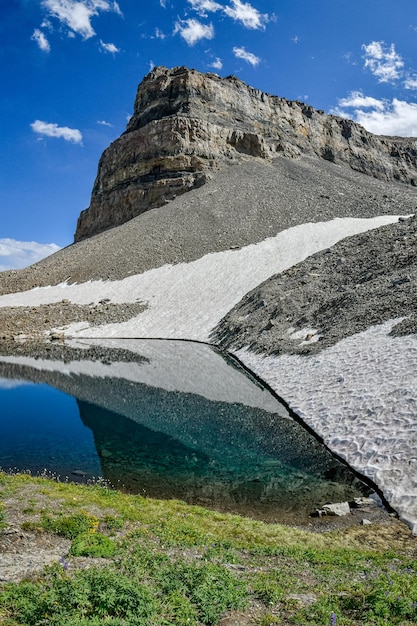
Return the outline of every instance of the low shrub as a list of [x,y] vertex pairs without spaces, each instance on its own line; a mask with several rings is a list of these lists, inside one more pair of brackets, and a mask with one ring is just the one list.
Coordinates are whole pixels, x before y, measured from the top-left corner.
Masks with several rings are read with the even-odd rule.
[[76,556],[110,558],[114,556],[116,552],[116,546],[115,542],[106,536],[100,533],[82,533],[75,537],[72,542],[69,554],[72,556]]
[[88,533],[93,533],[97,530],[99,522],[98,518],[86,511],[82,511],[71,516],[61,515],[57,517],[52,517],[48,515],[44,515],[41,520],[40,525],[43,530],[50,532],[69,539],[73,539],[81,534]]

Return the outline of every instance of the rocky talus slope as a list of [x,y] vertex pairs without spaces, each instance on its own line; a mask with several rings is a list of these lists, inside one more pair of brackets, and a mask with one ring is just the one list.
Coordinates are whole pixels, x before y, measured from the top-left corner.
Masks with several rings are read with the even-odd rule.
[[352,121],[329,115],[303,103],[269,95],[251,87],[234,77],[222,78],[215,74],[203,74],[185,67],[171,69],[156,67],[139,85],[132,117],[124,133],[102,155],[92,193],[90,207],[80,214],[75,235],[76,242],[123,223],[152,208],[161,206],[188,190],[201,186],[225,163],[241,161],[242,154],[268,161],[279,155],[293,159],[302,156],[313,155],[386,181],[394,180],[417,185],[417,142],[413,139],[377,137]]
[[28,268],[0,273],[0,295],[66,282],[81,283],[90,280],[117,280],[134,275],[168,264],[189,263],[206,254],[240,248],[258,242],[279,232],[305,222],[320,222],[339,217],[368,218],[381,214],[390,215],[413,214],[417,203],[416,190],[410,185],[379,180],[314,156],[290,159],[280,156],[268,161],[246,156],[238,163],[226,163],[205,185],[178,197],[161,207],[148,211],[124,224],[67,247]]
[[361,332],[374,325],[381,324],[391,319],[405,318],[392,329],[393,336],[417,333],[416,305],[417,301],[417,259],[415,254],[417,241],[417,216],[340,241],[332,248],[316,254],[286,271],[272,277],[245,296],[242,300],[220,323],[213,334],[213,340],[226,349],[238,349],[247,346],[262,354],[294,354],[313,355],[335,344],[346,336]]

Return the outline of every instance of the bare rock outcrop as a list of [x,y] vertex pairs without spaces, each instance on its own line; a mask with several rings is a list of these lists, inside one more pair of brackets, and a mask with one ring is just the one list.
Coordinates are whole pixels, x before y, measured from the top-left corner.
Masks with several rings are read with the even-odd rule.
[[271,159],[279,155],[294,159],[302,155],[313,155],[387,181],[394,180],[417,186],[417,143],[415,139],[375,136],[353,121],[326,114],[303,103],[269,95],[253,88],[234,77],[223,78],[211,73],[204,74],[182,67],[170,69],[157,66],[139,85],[132,117],[125,132],[107,148],[100,159],[97,177],[93,188],[90,207],[80,214],[75,235],[76,242],[123,223],[152,208],[161,206],[176,196],[205,183],[210,174],[225,162],[236,161],[244,157]]

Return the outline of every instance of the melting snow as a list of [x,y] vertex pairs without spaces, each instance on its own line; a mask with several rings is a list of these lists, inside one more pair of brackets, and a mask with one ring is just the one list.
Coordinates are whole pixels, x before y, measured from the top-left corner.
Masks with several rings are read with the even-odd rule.
[[84,324],[70,325],[66,335],[90,337],[147,338],[180,338],[207,342],[212,329],[245,294],[273,275],[287,269],[315,253],[330,247],[343,238],[398,221],[398,216],[382,216],[369,219],[349,218],[337,218],[331,221],[303,224],[283,231],[256,244],[252,244],[239,249],[208,254],[192,262],[175,265],[166,265],[117,281],[97,281],[80,284],[49,287],[0,297],[0,306],[26,306],[58,302],[64,298],[79,304],[97,303],[104,298],[109,298],[112,303],[141,302],[147,303],[148,309],[127,322],[110,324],[92,328]]
[[243,363],[270,385],[311,428],[322,437],[329,448],[347,461],[349,465],[370,478],[380,488],[391,505],[417,534],[417,337],[413,335],[398,337],[389,336],[390,329],[400,320],[392,320],[382,325],[372,327],[365,331],[347,338],[314,356],[287,355],[275,356],[264,356],[241,349],[235,353]]

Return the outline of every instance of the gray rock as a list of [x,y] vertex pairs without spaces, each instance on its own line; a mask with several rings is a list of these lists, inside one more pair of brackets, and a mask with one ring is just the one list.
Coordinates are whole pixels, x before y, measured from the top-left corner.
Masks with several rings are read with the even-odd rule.
[[350,508],[348,502],[342,502],[340,503],[331,503],[323,505],[317,512],[320,517],[323,515],[340,516],[344,516],[350,514]]
[[83,477],[87,475],[87,472],[84,471],[79,469],[76,469],[72,471],[71,474],[75,476]]
[[[286,271],[274,276],[247,294],[241,301],[220,323],[213,334],[213,339],[220,342],[223,347],[236,349],[248,345],[256,351],[271,354],[314,354],[336,343],[345,337],[361,332],[372,326],[397,318],[405,318],[392,329],[393,336],[417,333],[417,317],[415,309],[417,294],[417,258],[415,254],[415,245],[417,238],[417,217],[411,218],[342,240],[330,249],[316,254]],[[298,334],[304,329],[316,329],[316,340]],[[407,280],[397,278],[406,275]]]
[[[377,137],[352,121],[325,114],[303,103],[269,95],[247,85],[233,76],[222,78],[213,73],[204,74],[182,67],[170,68],[156,67],[139,85],[132,116],[124,133],[108,147],[101,157],[89,207],[79,215],[75,236],[76,242],[123,223],[152,208],[162,206],[177,196],[204,184],[223,163],[249,157],[269,161],[279,155],[292,159],[305,155],[316,155],[323,159],[381,179],[417,184],[417,152],[415,139]],[[332,197],[323,193],[323,201]]]

